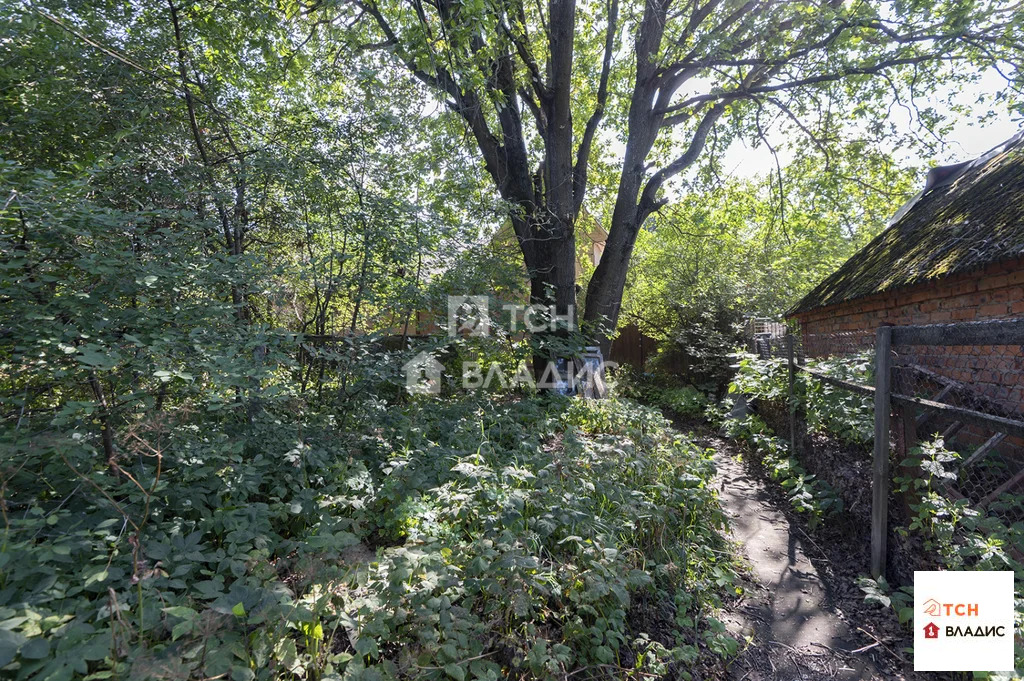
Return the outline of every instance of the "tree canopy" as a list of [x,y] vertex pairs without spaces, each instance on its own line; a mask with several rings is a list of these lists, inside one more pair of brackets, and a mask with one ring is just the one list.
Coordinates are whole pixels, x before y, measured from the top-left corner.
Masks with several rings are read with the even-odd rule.
[[[883,131],[893,101],[914,103],[922,91],[970,82],[982,69],[1011,66],[1001,103],[1018,106],[1017,70],[1022,16],[1019,9],[997,3],[846,2],[696,1],[650,0],[643,3],[552,1],[545,5],[514,0],[495,2],[357,0],[351,3],[316,5],[312,33],[361,49],[384,49],[464,122],[478,157],[506,203],[532,280],[532,298],[564,307],[574,303],[573,227],[588,196],[592,165],[602,165],[601,181],[609,195],[608,238],[604,255],[588,285],[584,313],[598,339],[615,327],[633,246],[644,221],[667,202],[665,185],[699,161],[709,143],[720,146],[737,137],[763,138],[767,127],[783,121],[827,154],[842,142],[851,118],[876,136]],[[924,125],[938,125],[943,117],[932,109],[916,112]]]

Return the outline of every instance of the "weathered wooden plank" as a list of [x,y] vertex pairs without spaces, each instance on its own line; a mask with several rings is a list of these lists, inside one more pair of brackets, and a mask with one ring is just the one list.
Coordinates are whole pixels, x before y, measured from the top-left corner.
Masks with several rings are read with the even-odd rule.
[[949,425],[946,430],[941,433],[941,438],[947,442],[951,439],[963,428],[964,424],[961,420],[956,420]]
[[902,326],[892,327],[892,345],[1024,345],[1024,320],[993,320],[988,321],[920,326]]
[[864,395],[871,396],[876,392],[874,387],[855,383],[829,376],[819,371],[807,367],[803,365],[797,365],[796,369],[812,376],[816,379],[834,386],[853,392]]
[[[982,411],[1005,416],[1012,417],[1013,413],[1007,409],[1006,405],[975,391],[966,384],[947,377],[922,366],[910,364],[911,365],[898,365],[895,369],[907,369],[917,372],[931,380],[951,389],[951,393],[957,395],[962,399],[967,398],[976,407]],[[940,398],[932,398],[932,401],[941,402]]]
[[928,368],[914,364],[900,365],[899,368],[904,369],[909,369],[922,374],[930,379],[943,385],[952,386],[955,388],[963,388],[964,384],[942,375]]
[[992,501],[1024,480],[1024,469],[1023,469],[1001,485],[988,495],[979,501],[978,508],[983,509]]
[[796,456],[797,441],[796,434],[796,407],[797,409],[795,394],[796,366],[794,352],[794,338],[791,333],[787,333],[786,338],[786,345],[788,365],[788,404],[790,436],[790,455]]
[[982,459],[1007,437],[1005,433],[1000,432],[995,434],[975,451],[961,464],[963,468]]
[[896,402],[906,404],[914,404],[946,414],[962,422],[984,426],[995,432],[1000,432],[1019,437],[1024,437],[1024,421],[988,414],[957,406],[935,402],[930,400],[894,393],[890,398]]
[[[929,420],[934,416],[934,412],[925,410],[917,418],[916,427],[921,430]],[[943,387],[936,395],[931,398],[934,402],[940,402],[955,388],[951,383]]]
[[874,398],[875,424],[873,458],[871,548],[871,572],[873,577],[877,578],[885,574],[887,534],[889,478],[889,461],[891,362],[892,327],[879,327],[876,336],[876,368]]

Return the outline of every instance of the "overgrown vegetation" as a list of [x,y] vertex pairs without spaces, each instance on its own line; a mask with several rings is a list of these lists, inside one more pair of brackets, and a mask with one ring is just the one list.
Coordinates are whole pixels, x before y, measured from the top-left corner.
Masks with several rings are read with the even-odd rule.
[[793,509],[807,517],[809,527],[813,529],[826,519],[842,511],[843,501],[827,482],[808,472],[796,457],[791,455],[789,442],[779,437],[756,415],[749,415],[741,419],[726,419],[723,424],[728,436],[748,443],[755,451],[759,462],[764,467],[770,478],[779,483]]
[[[653,219],[657,228],[640,233],[623,303],[623,317],[660,342],[656,361],[688,383],[720,396],[732,377],[730,355],[736,347],[750,341],[744,317],[752,312],[775,319],[884,228],[887,221],[913,192],[913,174],[862,143],[853,143],[831,157],[831,173],[806,148],[775,177],[721,181],[717,168],[707,168],[697,182],[707,190],[667,207]],[[837,175],[860,178],[862,184],[837,183]],[[886,187],[884,192],[871,191],[870,187]]]
[[[870,444],[873,433],[873,413],[870,399],[839,389],[804,372],[798,372],[795,378],[792,402],[789,396],[789,374],[786,360],[775,358],[765,360],[748,353],[736,353],[734,357],[736,374],[729,388],[730,394],[771,404],[786,410],[798,410],[810,430],[860,445]],[[753,446],[770,477],[779,482],[796,511],[807,514],[812,527],[843,510],[842,498],[827,482],[808,472],[798,458],[792,454],[789,440],[780,437],[756,414],[727,418],[727,411],[719,411],[727,431],[733,437],[744,440]],[[869,380],[870,363],[862,357],[809,360],[806,365],[831,377],[860,382]]]
[[[941,438],[913,448],[894,474],[894,493],[907,500],[911,513],[908,524],[895,527],[895,532],[921,541],[921,569],[974,570],[1014,570],[1018,580],[1024,579],[1024,567],[1017,558],[1024,547],[1024,534],[1019,522],[1007,525],[994,514],[973,509],[970,500],[950,491],[958,479],[959,453],[946,449]],[[828,485],[805,474],[802,464],[788,456],[789,442],[775,436],[758,416],[753,415],[725,420],[728,433],[753,445],[768,474],[782,485],[795,509],[808,515],[811,526],[842,508],[842,501]],[[798,409],[808,429],[861,448],[871,446],[873,435],[873,412],[871,399],[798,372],[791,408]],[[730,387],[730,391],[777,405],[788,402],[788,369],[784,359],[763,360],[753,355],[739,353],[736,377]],[[863,577],[857,581],[867,600],[892,609],[901,624],[911,626],[913,618],[913,586],[892,587],[884,578],[874,579]],[[873,384],[873,364],[870,353],[808,360],[807,365],[831,377],[865,385]],[[1015,512],[1021,506],[1020,498],[1006,493],[1003,498],[993,501],[991,510]],[[1015,672],[975,672],[973,678],[1003,681],[1019,678]],[[1024,599],[1015,599],[1017,627],[1024,623]],[[1024,647],[1015,642],[1017,669],[1024,667]]]
[[[786,407],[798,409],[810,431],[829,435],[847,443],[867,447],[871,445],[873,438],[873,403],[870,398],[819,380],[805,372],[796,372],[794,388],[795,403]],[[730,392],[776,403],[789,403],[788,368],[786,359],[774,358],[765,360],[747,352],[734,355],[736,374],[730,386]],[[830,377],[864,385],[873,385],[873,362],[869,352],[842,357],[808,358],[804,365]]]
[[[840,441],[867,449],[872,446],[874,435],[874,412],[873,401],[870,397],[853,392],[803,374],[800,382],[806,402],[804,410],[808,426],[812,431],[829,434]],[[841,357],[830,357],[807,360],[807,366],[834,378],[865,386],[874,386],[874,357],[869,351]]]
[[0,666],[14,679],[104,678],[108,676],[269,678],[394,677],[453,678],[554,677],[585,668],[616,674],[664,674],[671,665],[685,678],[706,652],[725,657],[737,648],[713,615],[734,574],[720,534],[724,522],[709,483],[709,454],[680,438],[656,412],[627,401],[499,400],[465,398],[450,401],[420,400],[401,407],[371,400],[360,406],[342,431],[334,418],[306,414],[301,428],[283,419],[288,413],[269,409],[249,423],[168,423],[137,436],[134,457],[116,476],[102,464],[99,435],[79,432],[46,447],[24,446],[20,466],[5,473],[5,530],[0,559]]
[[628,366],[618,368],[615,372],[613,380],[613,392],[618,395],[627,397],[662,408],[666,414],[688,420],[699,420],[704,418],[712,403],[711,398],[705,393],[690,385],[682,384],[677,377],[660,373],[641,373]]
[[[697,387],[660,387],[646,397],[696,418],[725,387],[741,299],[772,310],[839,260],[908,194],[910,173],[889,155],[933,145],[890,126],[888,97],[942,82],[951,103],[982,67],[1003,59],[1022,16],[956,0],[953,7],[910,6],[896,31],[885,8],[796,2],[742,7],[710,4],[689,22],[672,3],[569,3],[233,2],[99,3],[36,0],[5,3],[0,30],[0,676],[25,681],[88,679],[303,679],[688,678],[737,651],[715,611],[735,587],[708,453],[676,434],[659,414],[632,401],[573,402],[500,382],[472,394],[456,381],[467,362],[511,376],[577,357],[581,347],[607,340],[621,308],[658,328],[667,345],[664,366]],[[794,133],[813,141],[771,180],[720,181],[725,148]],[[755,423],[750,436],[809,513],[823,512],[818,489]],[[448,296],[488,296],[494,334],[464,337],[446,326]],[[432,352],[446,371],[430,399],[410,395],[410,360]],[[562,319],[556,329],[522,332],[527,301]],[[674,177],[688,182],[679,210],[660,213]],[[915,120],[941,133],[944,117],[927,108]],[[1017,88],[1000,88],[998,104],[1017,107]],[[631,266],[633,300],[621,301]],[[705,94],[675,102],[693,84]]]

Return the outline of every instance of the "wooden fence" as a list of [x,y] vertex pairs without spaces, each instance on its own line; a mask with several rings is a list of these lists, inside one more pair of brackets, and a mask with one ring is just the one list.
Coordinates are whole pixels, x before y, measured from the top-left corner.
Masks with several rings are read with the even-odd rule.
[[[841,389],[874,398],[874,446],[872,460],[871,573],[876,578],[885,574],[889,517],[890,463],[893,451],[892,439],[894,411],[897,418],[901,455],[916,441],[916,431],[930,419],[942,418],[951,423],[943,434],[955,433],[966,425],[975,426],[990,435],[970,454],[962,459],[959,470],[964,471],[988,456],[996,446],[1015,438],[1024,442],[1024,422],[1017,404],[1000,404],[998,400],[978,396],[960,405],[953,397],[967,386],[924,367],[894,364],[894,348],[916,348],[937,346],[981,348],[981,352],[993,353],[1000,347],[1017,348],[1008,372],[1009,380],[1024,383],[1024,320],[1000,320],[993,321],[921,326],[885,326],[877,328],[874,345],[875,377],[874,385],[865,385],[828,376],[802,363],[792,335],[787,335],[784,344],[789,369],[790,439],[795,454],[797,439],[795,387],[797,373],[802,373]],[[893,390],[895,369],[912,369],[938,386],[936,394],[926,397]],[[1019,459],[1009,460],[1015,469],[1010,476],[978,499],[974,505],[983,509],[993,500],[1024,482],[1024,463]]]

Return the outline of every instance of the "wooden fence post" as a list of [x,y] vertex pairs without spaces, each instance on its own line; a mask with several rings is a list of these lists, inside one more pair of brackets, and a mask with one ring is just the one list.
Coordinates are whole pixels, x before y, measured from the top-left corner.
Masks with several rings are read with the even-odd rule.
[[788,364],[788,396],[790,439],[790,454],[795,457],[797,453],[796,422],[796,414],[795,379],[796,370],[794,358],[794,342],[792,333],[787,333],[786,337],[786,341]]
[[886,562],[887,529],[888,513],[890,416],[891,402],[890,398],[891,382],[891,327],[878,327],[876,339],[874,423],[874,444],[872,492],[873,496],[871,538],[871,572],[874,579],[884,575]]

